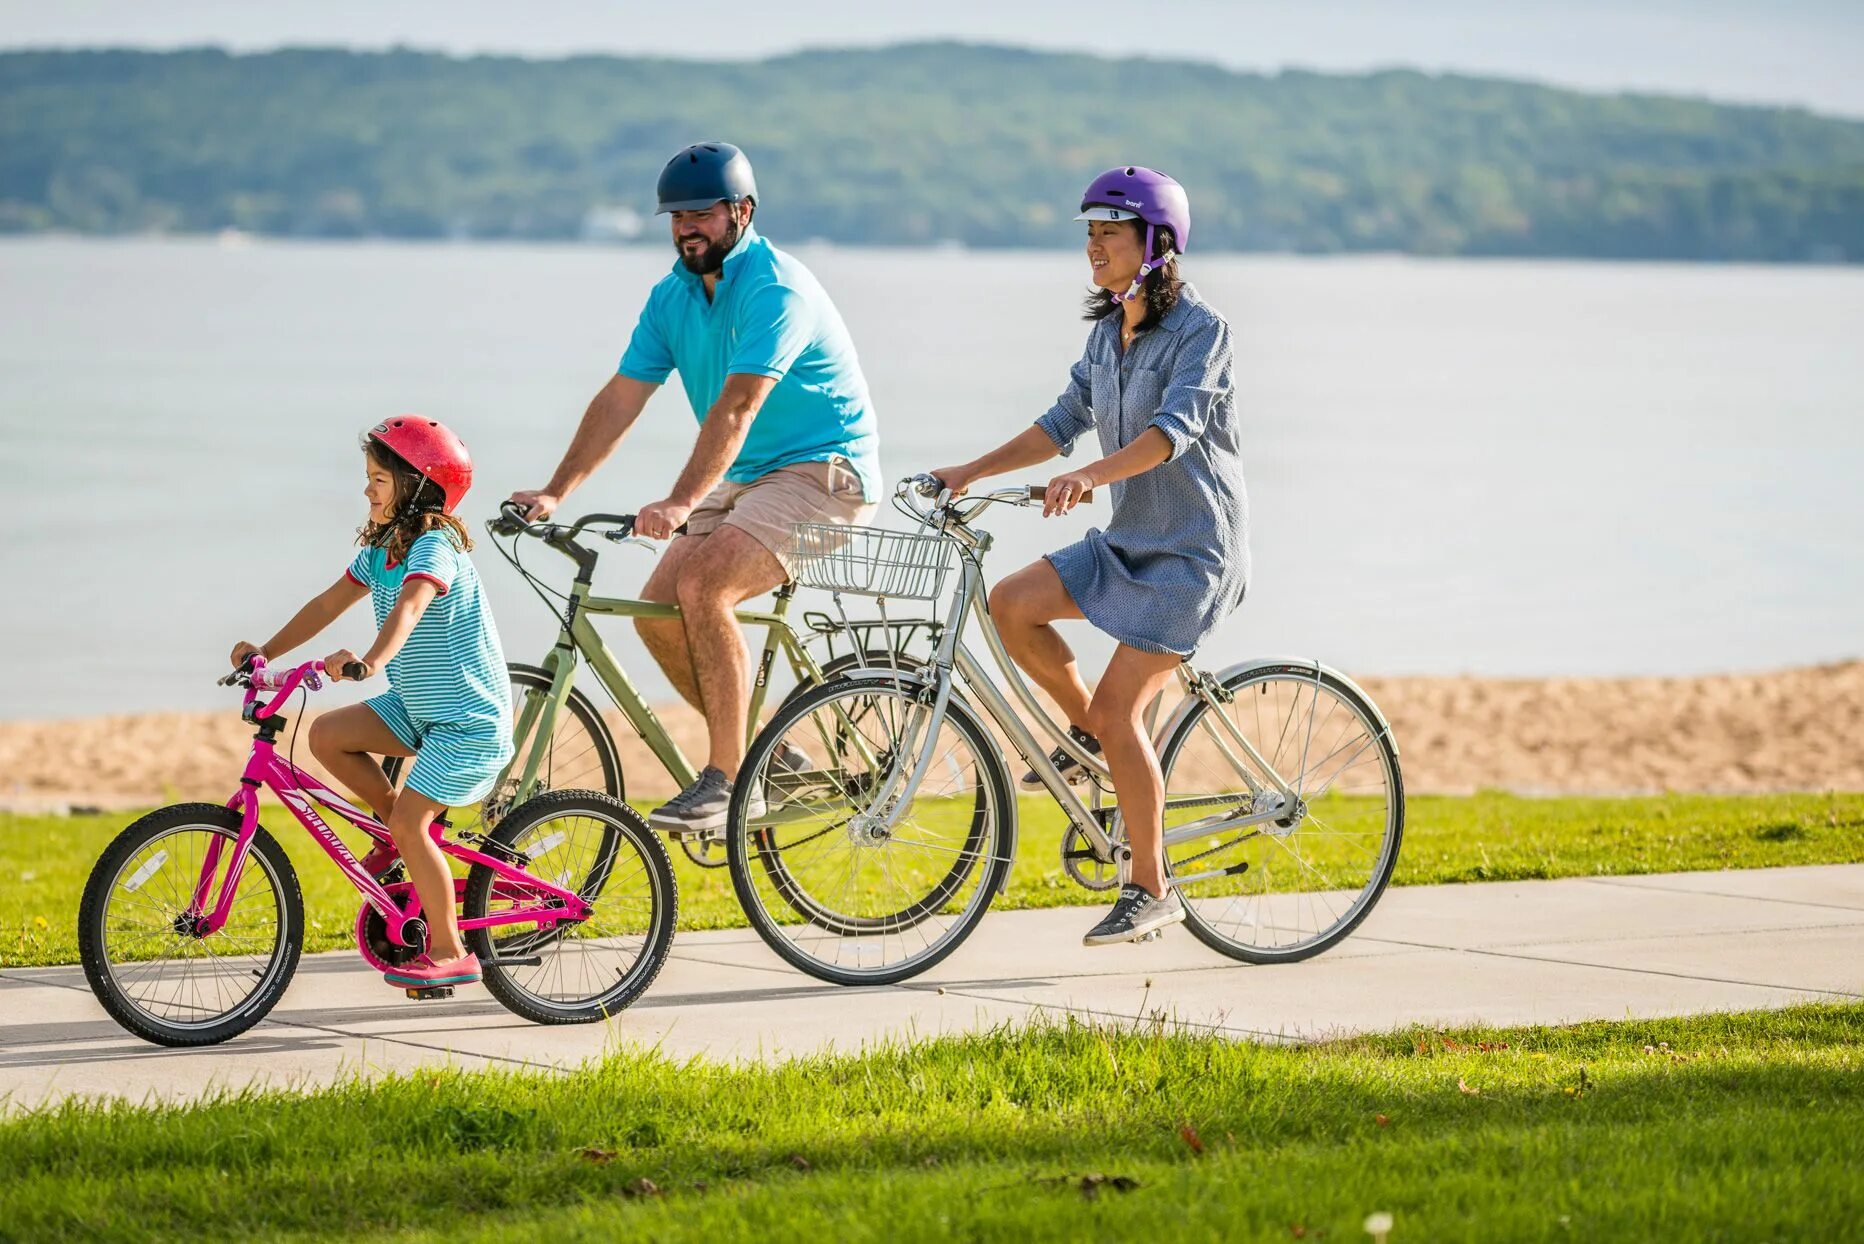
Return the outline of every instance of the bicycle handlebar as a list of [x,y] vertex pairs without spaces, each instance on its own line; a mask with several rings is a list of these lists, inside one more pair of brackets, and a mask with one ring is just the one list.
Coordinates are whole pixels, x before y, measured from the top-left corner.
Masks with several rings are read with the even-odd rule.
[[[921,473],[903,480],[896,488],[896,498],[905,500],[910,511],[924,522],[943,510],[963,523],[969,523],[991,504],[1002,503],[1025,507],[1042,504],[1046,501],[1047,485],[1037,484],[1001,489],[970,497],[955,495],[935,476]],[[1094,490],[1090,489],[1083,492],[1076,500],[1078,504],[1091,503]],[[914,500],[914,496],[933,500],[931,507],[922,507]]]
[[[521,534],[533,536],[549,543],[572,540],[592,524],[601,523],[615,524],[614,529],[596,533],[609,540],[618,542],[633,537],[637,514],[592,513],[585,515],[572,524],[566,525],[528,519],[523,508],[509,500],[500,505],[499,517],[487,521],[488,530],[497,535],[512,536]],[[686,534],[687,525],[683,523],[674,534]]]

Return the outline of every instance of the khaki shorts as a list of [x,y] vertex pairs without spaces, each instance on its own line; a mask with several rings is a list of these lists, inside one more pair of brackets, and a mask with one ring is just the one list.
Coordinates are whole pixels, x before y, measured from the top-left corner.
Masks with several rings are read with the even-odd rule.
[[687,534],[703,537],[726,525],[741,529],[770,551],[789,573],[793,568],[788,553],[792,527],[799,523],[860,523],[875,513],[875,504],[864,499],[861,483],[846,459],[837,457],[829,461],[801,463],[782,467],[748,483],[720,482],[700,503],[687,519]]

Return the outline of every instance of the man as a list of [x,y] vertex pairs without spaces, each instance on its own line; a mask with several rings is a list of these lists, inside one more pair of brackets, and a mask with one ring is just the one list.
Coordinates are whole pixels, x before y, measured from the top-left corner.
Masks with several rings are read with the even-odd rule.
[[872,514],[880,487],[875,416],[851,340],[829,296],[800,262],[765,241],[751,225],[758,199],[750,161],[736,146],[703,142],[674,155],[658,179],[658,214],[669,214],[677,261],[651,292],[617,371],[590,404],[555,474],[545,488],[511,495],[535,520],[548,516],[609,456],[668,374],[677,370],[701,431],[670,495],[639,510],[635,531],[644,537],[675,538],[642,591],[645,599],[679,604],[681,619],[637,619],[638,632],[676,690],[707,718],[708,763],[695,782],[649,816],[653,826],[678,832],[722,827],[746,741],[750,656],[732,613],[742,602],[779,587],[789,577],[784,558],[790,528],[800,522],[858,523]]

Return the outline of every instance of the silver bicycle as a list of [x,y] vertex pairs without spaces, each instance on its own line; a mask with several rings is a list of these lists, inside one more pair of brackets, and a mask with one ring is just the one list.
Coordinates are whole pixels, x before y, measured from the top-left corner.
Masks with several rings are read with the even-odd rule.
[[[1011,661],[988,612],[981,561],[993,541],[972,524],[991,505],[1040,505],[1040,485],[954,498],[929,476],[900,484],[893,504],[918,522],[917,532],[817,524],[797,527],[792,550],[800,583],[834,592],[888,600],[938,601],[959,570],[935,656],[924,668],[873,664],[798,694],[752,741],[736,784],[727,831],[728,862],[737,894],[756,931],[785,961],[822,980],[851,985],[902,981],[939,963],[970,934],[1007,881],[1017,842],[1017,811],[1004,742],[1033,770],[1065,815],[1061,866],[1090,891],[1119,885],[1130,853],[1104,761],[1080,747],[1043,708]],[[1307,959],[1342,940],[1365,918],[1391,878],[1401,842],[1405,808],[1397,748],[1388,722],[1365,693],[1343,674],[1308,659],[1260,659],[1212,673],[1181,666],[1182,699],[1160,725],[1156,700],[1149,719],[1165,780],[1164,841],[1169,875],[1186,902],[1188,928],[1209,947],[1250,964]],[[1079,795],[966,641],[965,628],[973,625],[1008,691],[1042,735],[1078,762]]]

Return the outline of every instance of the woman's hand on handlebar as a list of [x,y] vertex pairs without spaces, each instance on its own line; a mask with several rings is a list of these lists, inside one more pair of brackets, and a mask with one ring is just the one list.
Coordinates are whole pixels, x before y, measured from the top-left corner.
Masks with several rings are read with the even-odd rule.
[[323,662],[325,675],[333,681],[360,681],[369,677],[373,672],[366,664],[359,660],[353,652],[347,649],[339,649],[325,658]]
[[1052,478],[1048,484],[1043,502],[1043,517],[1066,514],[1087,497],[1095,485],[1091,477],[1085,472],[1076,471],[1063,473]]
[[975,479],[967,467],[952,466],[933,469],[925,474],[935,479],[947,489],[952,497],[962,496]]
[[267,655],[262,647],[244,641],[235,644],[230,655],[230,663],[235,670],[242,670],[253,657],[266,658]]

